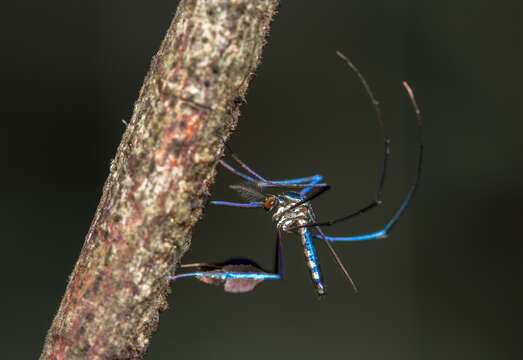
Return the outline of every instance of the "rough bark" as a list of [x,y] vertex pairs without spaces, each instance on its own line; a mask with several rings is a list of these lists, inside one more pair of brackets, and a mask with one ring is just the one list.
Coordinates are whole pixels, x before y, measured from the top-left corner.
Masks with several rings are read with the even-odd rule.
[[240,105],[252,73],[259,61],[262,49],[278,0],[187,0],[182,1],[146,77],[134,109],[134,113],[113,160],[100,202],[58,311],[47,336],[41,359],[138,359],[143,357],[159,319],[159,311],[167,308],[166,296],[169,291],[168,276],[172,273],[190,244],[192,228],[201,216],[214,178],[216,161],[222,156],[224,143],[236,125]]

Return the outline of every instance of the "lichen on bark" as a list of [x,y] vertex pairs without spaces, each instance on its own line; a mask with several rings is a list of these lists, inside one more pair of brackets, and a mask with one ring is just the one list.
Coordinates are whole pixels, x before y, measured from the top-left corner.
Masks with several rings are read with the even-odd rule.
[[201,217],[215,173],[215,165],[223,153],[224,143],[236,125],[240,104],[245,94],[250,77],[258,64],[269,26],[277,5],[278,0],[187,0],[181,2],[158,52],[154,58],[135,106],[133,115],[112,162],[102,196],[58,311],[46,339],[41,359],[138,359],[143,357],[159,319],[159,310],[167,308],[166,296],[169,290],[168,278],[190,245],[192,227]]

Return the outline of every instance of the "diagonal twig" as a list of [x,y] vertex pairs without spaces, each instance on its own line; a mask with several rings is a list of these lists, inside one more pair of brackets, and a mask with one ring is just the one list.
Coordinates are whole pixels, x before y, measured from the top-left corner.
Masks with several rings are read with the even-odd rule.
[[141,359],[148,346],[151,336],[157,327],[160,310],[167,308],[166,295],[170,289],[167,279],[189,247],[192,228],[201,216],[215,173],[215,165],[223,153],[223,144],[235,127],[241,101],[245,94],[249,80],[258,63],[278,0],[183,0],[180,5],[147,75],[134,108],[134,113],[112,162],[101,199],[58,311],[49,330],[40,360],[89,359]]

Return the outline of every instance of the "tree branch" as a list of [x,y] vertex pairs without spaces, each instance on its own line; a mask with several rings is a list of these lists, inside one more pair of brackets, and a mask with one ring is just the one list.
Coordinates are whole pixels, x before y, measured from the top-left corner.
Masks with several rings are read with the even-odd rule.
[[190,245],[192,228],[201,216],[215,173],[215,166],[223,151],[223,144],[236,125],[240,104],[253,71],[259,63],[261,52],[278,0],[185,0],[180,3],[174,19],[151,66],[134,108],[134,113],[113,160],[100,202],[58,311],[47,336],[41,359],[140,359],[146,351],[150,337],[157,327],[160,311],[167,308],[166,296],[169,290],[167,276],[171,274]]

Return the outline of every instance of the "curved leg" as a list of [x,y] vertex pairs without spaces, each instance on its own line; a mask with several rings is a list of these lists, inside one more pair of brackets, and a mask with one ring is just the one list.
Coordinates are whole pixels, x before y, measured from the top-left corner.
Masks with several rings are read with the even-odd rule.
[[315,234],[314,237],[319,238],[323,238],[329,241],[333,242],[340,241],[344,242],[357,241],[361,241],[366,240],[383,238],[387,237],[387,231],[384,229],[381,230],[373,233],[363,235],[344,237],[335,237],[327,236],[323,237],[323,236]]
[[385,144],[385,156],[383,162],[382,170],[377,190],[373,199],[369,204],[362,208],[348,215],[328,221],[322,222],[316,222],[302,226],[305,227],[328,226],[344,221],[362,214],[371,209],[376,207],[382,203],[381,198],[382,191],[384,183],[387,161],[388,157],[390,153],[390,141],[386,137]]
[[[328,226],[344,221],[362,214],[371,209],[376,207],[382,203],[381,199],[383,186],[385,179],[387,165],[387,161],[390,155],[390,139],[384,135],[384,155],[381,172],[378,183],[377,189],[372,201],[364,207],[356,211],[342,217],[332,220],[324,222],[317,222],[306,225],[304,227],[324,226]],[[384,125],[381,116],[381,112],[379,104],[366,80],[359,70],[349,59],[339,52],[336,54],[343,60],[344,60],[354,73],[358,76],[366,91],[374,107],[379,125],[382,133],[384,133]]]
[[[360,241],[386,237],[388,233],[397,222],[406,209],[418,186],[421,175],[423,159],[423,148],[424,150],[422,135],[422,123],[419,109],[412,91],[407,83],[403,81],[403,85],[406,89],[410,98],[412,106],[413,106],[418,124],[418,135],[419,147],[417,167],[413,182],[405,198],[400,207],[384,228],[376,232],[364,235],[344,237],[334,237],[326,236],[325,238],[330,241]],[[318,235],[313,235],[318,238],[322,237]]]

